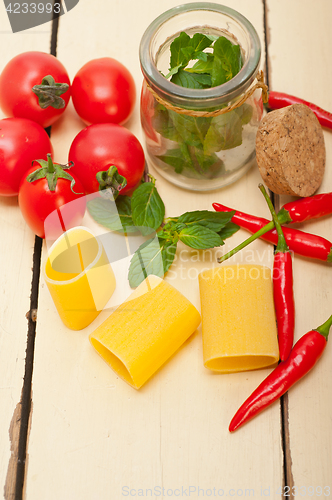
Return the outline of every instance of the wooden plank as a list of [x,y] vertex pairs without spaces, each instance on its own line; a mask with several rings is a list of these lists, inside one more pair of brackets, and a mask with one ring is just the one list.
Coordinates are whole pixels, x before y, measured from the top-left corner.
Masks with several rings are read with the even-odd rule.
[[[68,331],[61,323],[43,280],[40,291],[33,387],[33,408],[26,490],[26,500],[40,498],[48,491],[48,500],[61,498],[100,499],[124,497],[131,490],[162,488],[188,492],[189,487],[215,490],[251,490],[251,494],[261,495],[261,489],[276,489],[282,484],[282,464],[279,404],[270,408],[262,419],[257,419],[234,435],[228,433],[228,424],[236,409],[266,375],[269,370],[215,377],[203,367],[200,329],[138,393],[115,375],[90,347],[87,336],[109,313],[103,312],[92,325],[79,332]],[[92,3],[83,0],[60,21],[58,56],[73,77],[78,69],[90,59],[107,55],[118,59],[131,70],[139,90],[142,81],[138,58],[138,45],[144,30],[156,16],[179,3],[174,0],[132,2],[128,0]],[[164,200],[168,216],[177,215],[185,211],[211,208],[212,202],[217,201],[254,213],[268,215],[265,203],[257,188],[260,177],[256,168],[234,185],[213,193],[190,193],[172,186],[156,174],[159,192]],[[197,252],[180,247],[177,261],[167,279],[199,307],[197,272],[212,265],[216,257],[209,252],[201,253],[197,263]],[[84,127],[70,106],[64,119],[52,129],[57,160],[66,161],[70,144],[77,132]],[[261,0],[225,2],[240,11],[252,21],[263,41],[263,13]],[[238,261],[254,260],[272,265],[272,248],[263,242],[256,242],[248,252],[238,257]],[[141,139],[138,101],[135,112],[127,127]],[[244,239],[248,233],[241,231],[225,246],[225,251]]]
[[[323,0],[315,2],[295,0],[291,2],[268,0],[268,19],[270,31],[269,60],[271,69],[270,80],[271,89],[286,92],[310,101],[328,110],[332,110],[332,99],[330,89],[332,70],[327,61],[328,50],[332,42],[332,36],[329,23],[332,15],[332,4]],[[332,440],[329,430],[332,412],[331,398],[332,384],[330,373],[332,352],[328,344],[325,354],[314,371],[289,392],[288,399],[289,438],[291,454],[290,458],[294,493],[307,495],[312,493],[310,487],[314,488],[314,495],[319,494],[315,487],[323,487],[322,494],[327,494],[326,486],[331,486]],[[295,257],[294,262],[295,295],[296,305],[296,340],[311,329],[323,323],[331,313],[331,268],[326,264]],[[331,240],[332,228],[332,219],[330,217],[297,226]],[[319,192],[332,191],[332,173],[330,167],[332,156],[332,137],[330,131],[324,131],[327,154],[326,173]],[[283,196],[280,201],[282,205],[288,198]]]
[[[34,235],[26,225],[18,207],[17,198],[10,198],[0,197],[0,230],[1,234],[0,245],[0,291],[1,299],[0,322],[0,433],[0,496],[4,495],[7,500],[14,498],[16,474],[18,438],[20,426],[21,410],[21,394],[23,382],[28,325],[25,315],[30,308],[30,299],[34,242]],[[16,34],[12,33],[4,5],[0,9],[0,38],[2,46],[7,48],[1,52],[0,65],[0,72],[10,59],[24,50],[42,50],[48,52],[50,39],[50,24],[44,25]],[[0,119],[5,117],[0,111]]]

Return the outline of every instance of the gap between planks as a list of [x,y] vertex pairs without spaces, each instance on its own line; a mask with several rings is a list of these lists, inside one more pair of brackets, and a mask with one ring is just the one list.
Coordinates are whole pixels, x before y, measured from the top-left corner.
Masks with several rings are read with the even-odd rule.
[[[280,399],[281,431],[281,444],[283,455],[283,487],[281,493],[282,498],[287,495],[289,499],[293,499],[293,489],[294,483],[292,471],[292,463],[290,443],[289,418],[289,406],[288,393],[285,393]],[[268,88],[270,88],[271,79],[271,66],[269,56],[270,30],[268,19],[269,15],[268,2],[270,0],[262,0],[263,5],[264,25],[265,64],[265,77]],[[279,195],[275,194],[270,191],[271,200],[276,210],[279,211],[280,207],[280,199]]]
[[[36,314],[38,307],[38,298],[40,274],[42,246],[43,239],[36,236],[34,245],[32,275],[30,302],[30,309],[27,314],[28,323],[27,342],[25,364],[25,370],[20,402],[16,405],[10,425],[9,433],[11,448],[11,455],[8,466],[4,494],[5,500],[22,500],[24,497],[24,489],[27,460],[27,447],[31,422],[32,404],[32,380],[35,342],[36,328]],[[50,45],[50,54],[56,56],[57,48],[57,40],[59,21],[59,16],[54,16],[52,21]],[[51,127],[45,130],[51,136]],[[54,2],[58,2],[62,0],[54,0]]]
[[25,471],[27,443],[30,424],[30,417],[32,404],[31,395],[33,364],[36,325],[35,316],[35,312],[38,306],[38,294],[42,243],[42,239],[36,236],[34,245],[32,275],[30,302],[30,309],[27,314],[28,324],[27,342],[25,364],[25,369],[20,401],[16,406],[11,422],[9,432],[11,447],[11,455],[8,467],[4,495],[5,500],[22,500]]

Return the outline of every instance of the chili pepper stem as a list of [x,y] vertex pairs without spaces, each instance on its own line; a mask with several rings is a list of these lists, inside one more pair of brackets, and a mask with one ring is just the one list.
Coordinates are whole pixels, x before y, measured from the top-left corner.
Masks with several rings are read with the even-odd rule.
[[274,223],[275,222],[271,221],[258,231],[251,236],[236,247],[230,251],[228,253],[217,259],[218,263],[221,263],[225,261],[244,248],[252,242],[266,233],[274,229]]
[[[296,254],[325,262],[332,263],[332,242],[320,236],[308,233],[289,227],[282,227],[289,249]],[[258,217],[245,213],[236,210],[232,218],[232,222],[237,224],[242,228],[254,233],[261,230],[268,224],[272,230],[267,232],[263,231],[261,238],[276,246],[278,240],[276,230],[274,230],[274,224],[266,219]],[[319,209],[315,213],[314,219],[321,216],[318,214],[327,215],[332,213],[330,209],[320,205]],[[218,203],[213,203],[214,209],[218,212],[229,212],[234,210]],[[304,213],[300,214],[300,220],[295,216],[296,222],[308,220],[311,218],[306,205]],[[231,254],[227,254],[224,258],[225,261]],[[285,223],[280,220],[279,212],[278,217],[282,225]],[[240,249],[246,246],[241,244]],[[232,254],[237,252],[232,250]]]
[[265,188],[263,184],[259,184],[259,188],[264,196],[268,205],[273,218],[273,221],[278,234],[278,241],[276,249],[276,253],[280,252],[284,253],[288,251],[288,247],[282,230],[281,225],[279,221],[273,205],[271,200],[267,193]]
[[329,253],[327,258],[327,262],[332,263],[332,248],[330,252],[331,253]]
[[288,223],[293,221],[288,211],[283,207],[279,210],[279,211],[277,215],[279,222],[282,224]]
[[332,314],[329,319],[323,324],[316,329],[318,332],[326,338],[326,341],[328,338],[329,332],[332,325]]

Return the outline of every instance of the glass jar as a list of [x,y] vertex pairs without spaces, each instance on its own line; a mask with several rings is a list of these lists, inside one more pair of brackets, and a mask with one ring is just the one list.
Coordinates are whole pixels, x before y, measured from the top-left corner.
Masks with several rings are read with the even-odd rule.
[[[199,191],[213,190],[229,184],[241,177],[253,165],[255,158],[255,141],[257,129],[262,116],[263,108],[260,89],[256,89],[254,93],[239,107],[221,115],[211,116],[211,111],[222,109],[237,101],[254,84],[258,70],[261,53],[260,41],[254,28],[248,20],[233,9],[217,4],[205,2],[186,4],[173,8],[162,14],[152,22],[143,35],[140,46],[140,61],[144,79],[141,96],[141,120],[145,138],[148,163],[152,165],[161,175],[174,184],[183,188]],[[232,42],[240,45],[243,65],[238,74],[224,84],[215,87],[201,89],[187,88],[174,84],[164,77],[168,73],[170,57],[170,44],[183,31],[192,36],[198,32],[207,35],[224,36]],[[181,108],[185,114],[178,112],[176,108]],[[204,116],[196,116],[203,112]]]

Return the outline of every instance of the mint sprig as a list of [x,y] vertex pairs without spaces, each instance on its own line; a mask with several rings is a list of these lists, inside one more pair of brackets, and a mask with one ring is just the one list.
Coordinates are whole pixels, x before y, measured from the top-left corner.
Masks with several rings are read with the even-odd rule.
[[131,260],[130,264],[128,277],[130,286],[135,287],[139,285],[148,275],[153,274],[162,277],[168,270],[174,259],[178,242],[180,241],[192,248],[199,250],[217,247],[223,245],[225,239],[235,233],[240,228],[230,221],[235,212],[222,213],[224,212],[194,211],[196,212],[188,212],[180,216],[169,219],[156,236],[143,243],[136,251]]
[[225,239],[233,235],[240,227],[230,221],[235,212],[212,212],[207,210],[187,212],[179,216],[169,218],[164,221],[165,207],[156,187],[156,181],[149,173],[146,177],[151,182],[142,182],[131,197],[120,195],[114,201],[100,197],[94,199],[88,202],[88,210],[92,218],[98,223],[112,231],[123,233],[131,233],[140,231],[145,237],[156,231],[155,235],[144,242],[135,252],[130,263],[128,277],[130,287],[136,287],[148,276],[152,274],[162,277],[169,269],[174,260],[178,242],[180,241],[193,249],[202,250],[217,247],[223,245]]

